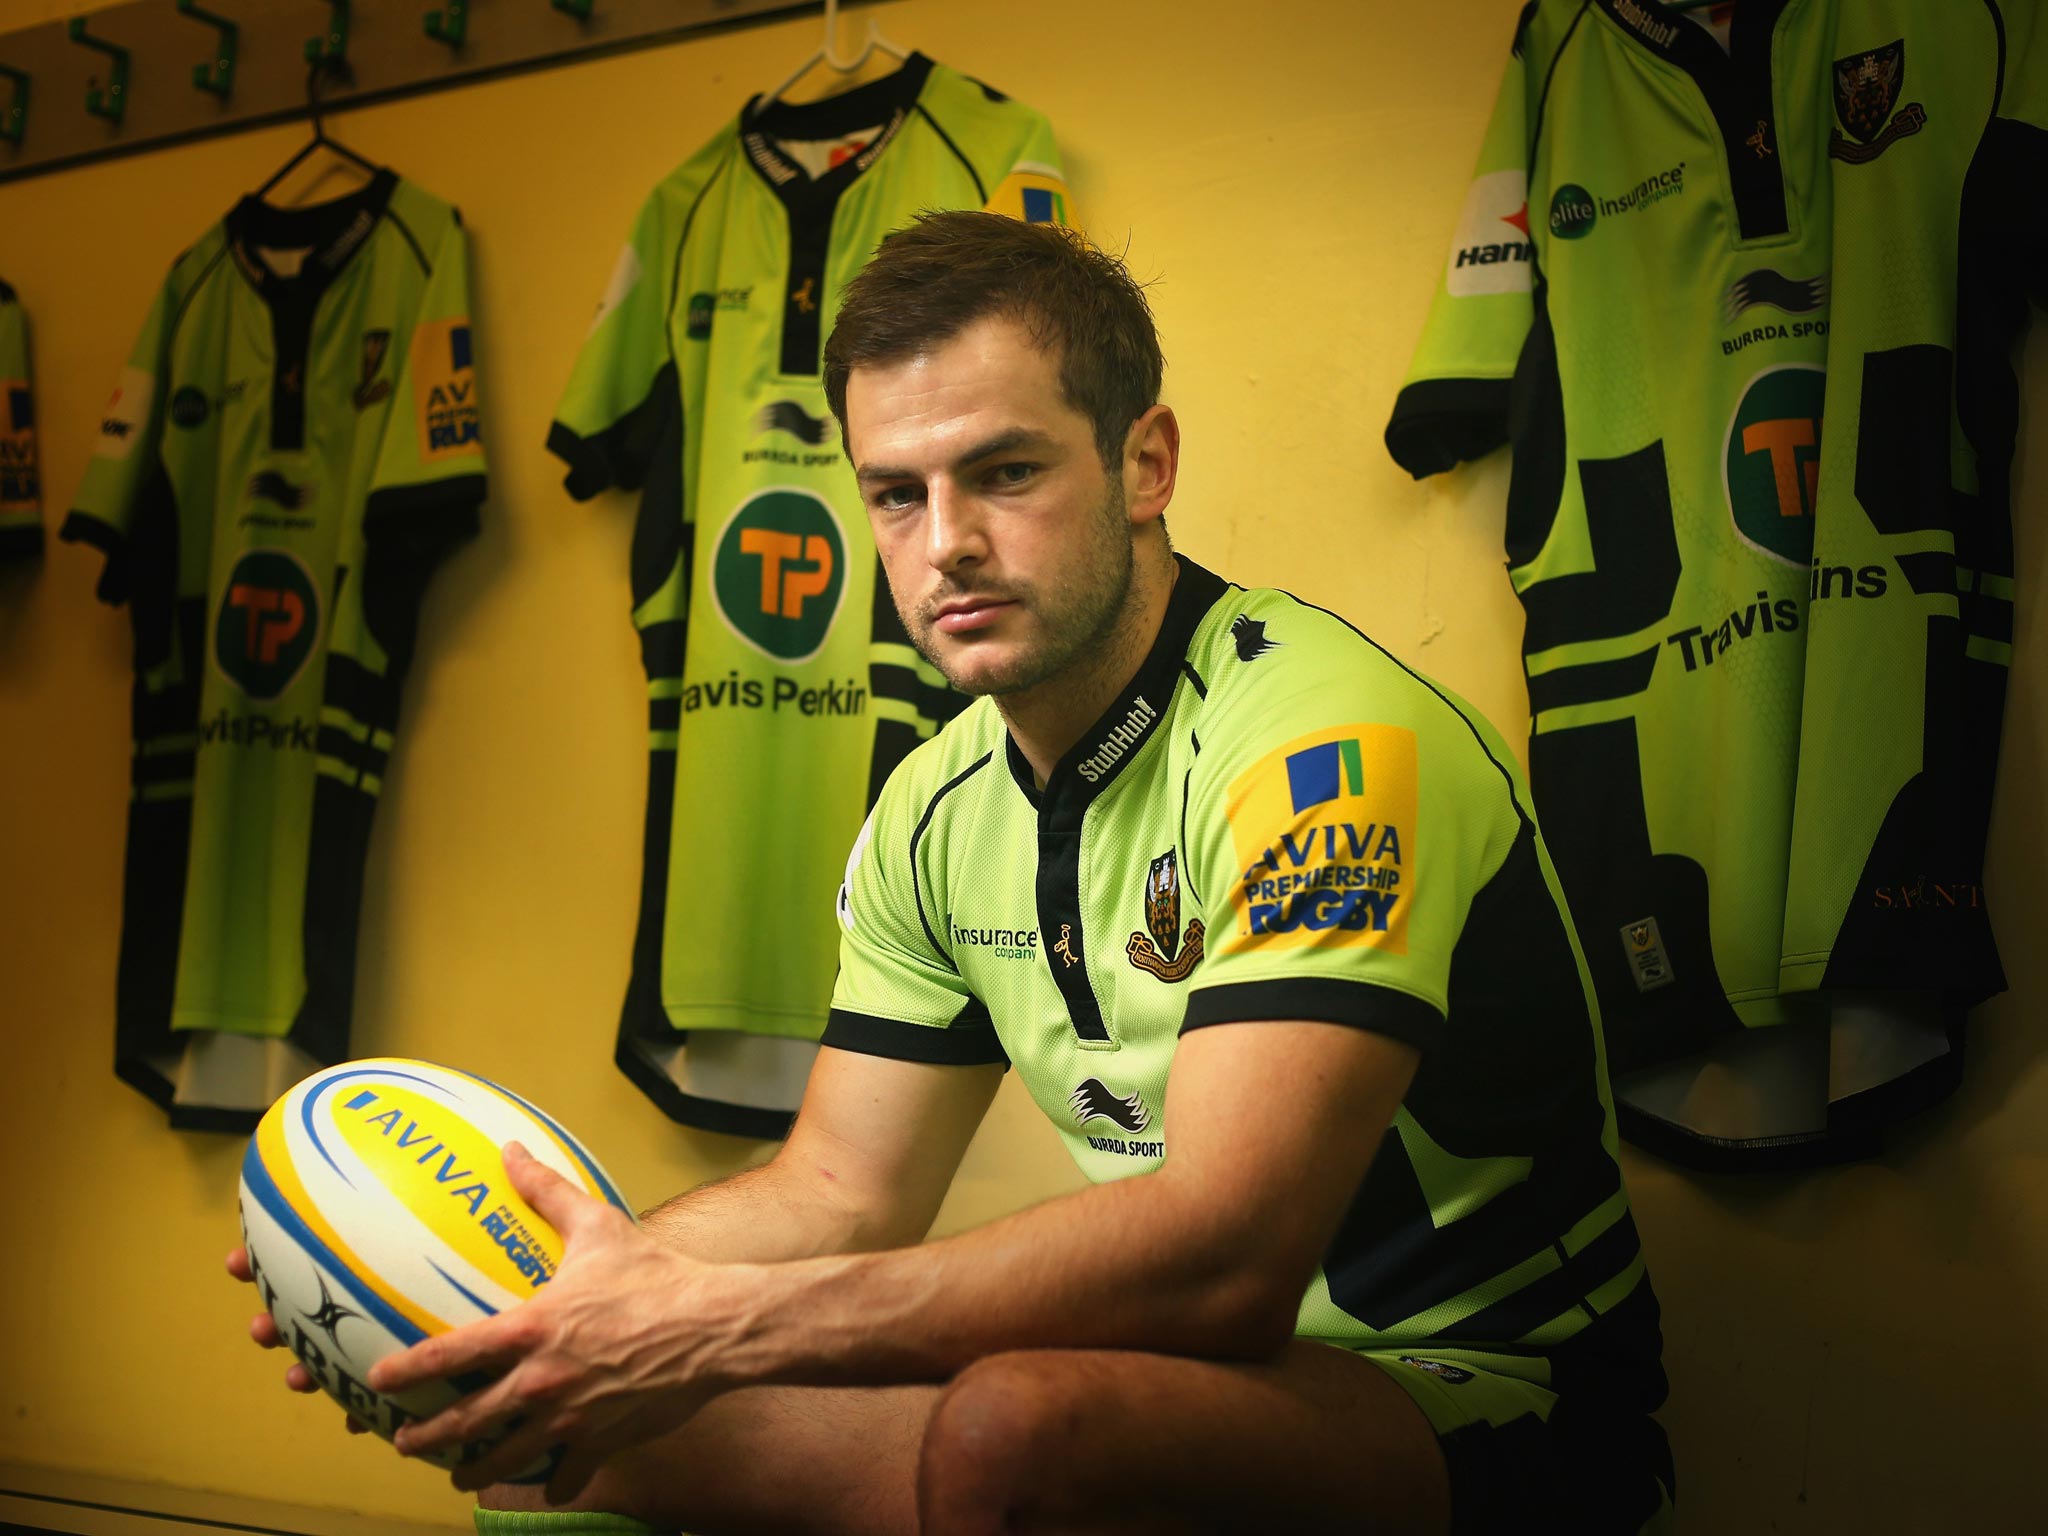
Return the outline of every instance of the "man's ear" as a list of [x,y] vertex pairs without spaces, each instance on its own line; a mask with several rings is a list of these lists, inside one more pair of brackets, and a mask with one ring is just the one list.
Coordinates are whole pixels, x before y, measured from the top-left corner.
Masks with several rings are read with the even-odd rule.
[[1132,423],[1125,440],[1121,468],[1128,516],[1133,524],[1150,523],[1162,517],[1171,501],[1176,484],[1180,438],[1178,422],[1171,408],[1162,403],[1153,405]]

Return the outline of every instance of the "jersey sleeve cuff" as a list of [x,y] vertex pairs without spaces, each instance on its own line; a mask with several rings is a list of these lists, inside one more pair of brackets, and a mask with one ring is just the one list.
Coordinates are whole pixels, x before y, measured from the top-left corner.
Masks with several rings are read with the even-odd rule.
[[375,489],[366,501],[364,516],[365,535],[372,539],[393,538],[430,556],[436,556],[475,537],[480,529],[480,508],[486,494],[486,475],[475,472],[424,482]]
[[1427,1051],[1440,1042],[1446,1017],[1436,1006],[1408,993],[1374,983],[1322,978],[1294,978],[1226,984],[1197,990],[1190,996],[1180,1032],[1226,1023],[1301,1020],[1332,1023],[1381,1034]]
[[1444,379],[1419,381],[1401,389],[1385,433],[1386,446],[1397,464],[1418,480],[1448,470],[1459,463],[1480,458],[1508,441],[1509,380]]
[[126,539],[115,527],[90,514],[79,510],[71,510],[61,525],[59,535],[60,541],[85,544],[100,551],[105,557],[105,565],[96,587],[96,596],[104,603],[117,606],[127,601],[129,586],[127,578]]
[[949,1026],[922,1025],[833,1008],[821,1041],[824,1046],[893,1059],[943,1065],[1009,1065],[1009,1060],[986,1013],[977,1007],[967,1010]]

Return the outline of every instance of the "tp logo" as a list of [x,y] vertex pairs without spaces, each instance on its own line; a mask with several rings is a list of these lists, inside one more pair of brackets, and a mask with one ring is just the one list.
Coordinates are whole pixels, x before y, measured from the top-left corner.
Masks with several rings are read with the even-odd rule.
[[250,698],[274,701],[291,687],[316,648],[320,618],[318,593],[309,571],[295,556],[277,549],[249,550],[238,559],[226,583],[214,631],[214,651],[219,670]]
[[743,640],[777,661],[793,663],[809,660],[821,648],[835,620],[845,588],[847,541],[835,513],[823,499],[809,491],[786,488],[761,492],[742,504],[727,524],[718,541],[711,585],[722,618]]
[[1766,369],[1749,382],[1730,422],[1724,456],[1724,484],[1732,520],[1739,536],[1752,548],[1792,566],[1804,568],[1811,557],[1825,387],[1825,370],[1799,363]]

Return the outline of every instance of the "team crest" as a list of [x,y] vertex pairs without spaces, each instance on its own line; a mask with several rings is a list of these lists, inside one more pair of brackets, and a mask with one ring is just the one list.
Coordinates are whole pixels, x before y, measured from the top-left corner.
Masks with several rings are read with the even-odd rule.
[[1829,156],[1853,164],[1866,163],[1881,154],[1897,139],[1915,134],[1925,126],[1926,112],[1918,101],[1897,106],[1903,83],[1903,38],[1878,48],[1835,61],[1833,67],[1834,105],[1843,130],[1830,130]]
[[352,393],[353,402],[359,411],[388,397],[391,392],[390,381],[377,377],[389,348],[390,332],[386,329],[365,331],[362,337],[362,352],[359,381]]
[[1167,983],[1186,981],[1202,959],[1204,928],[1200,919],[1190,919],[1183,935],[1180,925],[1180,893],[1175,850],[1171,849],[1151,861],[1144,887],[1144,910],[1147,933],[1132,932],[1126,945],[1130,964]]

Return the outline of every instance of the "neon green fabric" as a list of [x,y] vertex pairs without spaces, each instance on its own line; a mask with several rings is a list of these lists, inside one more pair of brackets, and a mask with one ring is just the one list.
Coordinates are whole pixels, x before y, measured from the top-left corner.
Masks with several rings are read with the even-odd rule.
[[[1430,316],[1386,433],[1392,454],[1419,477],[1512,442],[1507,539],[1510,577],[1525,610],[1533,785],[1602,1003],[1620,1091],[1629,1069],[1712,1052],[1747,1027],[1826,1022],[1839,994],[1880,992],[1967,1004],[2004,987],[1982,887],[1983,854],[2012,626],[2010,347],[2031,293],[2048,291],[2032,187],[2048,172],[2034,8],[1924,0],[1880,9],[1830,0],[1747,0],[1722,24],[1648,0],[1540,0],[1526,9]],[[1763,1159],[1904,1113],[1953,1080],[1958,1060],[1941,1047],[1827,1109],[1824,1059],[1809,1131],[1757,1120],[1661,1127],[1702,1157],[1750,1149]]]
[[625,247],[559,406],[548,445],[571,466],[566,485],[580,499],[612,486],[641,491],[632,570],[633,612],[648,676],[650,772],[641,909],[617,1058],[637,1083],[678,1120],[761,1137],[782,1134],[802,1084],[737,1103],[680,1086],[675,1059],[686,1032],[730,1032],[814,1043],[824,1024],[835,963],[831,903],[836,868],[887,770],[964,702],[909,647],[880,576],[863,509],[825,402],[819,359],[845,287],[885,235],[927,208],[988,208],[1027,220],[1067,222],[1070,213],[1051,130],[1036,112],[916,54],[892,75],[816,104],[753,104],[654,191]]
[[356,193],[332,203],[292,210],[246,199],[175,263],[116,388],[63,534],[106,552],[100,597],[130,606],[136,635],[135,742],[117,1014],[117,1071],[172,1109],[173,1124],[244,1128],[283,1086],[260,1068],[181,1103],[174,1084],[194,1033],[285,1040],[320,1064],[345,1058],[363,852],[386,765],[425,575],[449,546],[473,534],[485,483],[468,310],[465,236],[454,209],[385,170]]
[[992,702],[979,701],[896,771],[855,845],[841,897],[841,970],[825,1045],[920,1061],[1012,1063],[1082,1170],[1096,1182],[1144,1173],[1172,1155],[1161,1117],[1168,1072],[1184,1030],[1299,1018],[1376,1031],[1417,1046],[1424,1063],[1299,1311],[1298,1333],[1357,1348],[1419,1345],[1518,1346],[1539,1381],[1553,1351],[1617,1352],[1633,1361],[1624,1394],[1647,1410],[1663,1397],[1655,1308],[1620,1176],[1592,998],[1513,757],[1488,725],[1335,617],[1278,592],[1240,589],[1183,560],[1162,633],[1134,680],[1037,791]]

